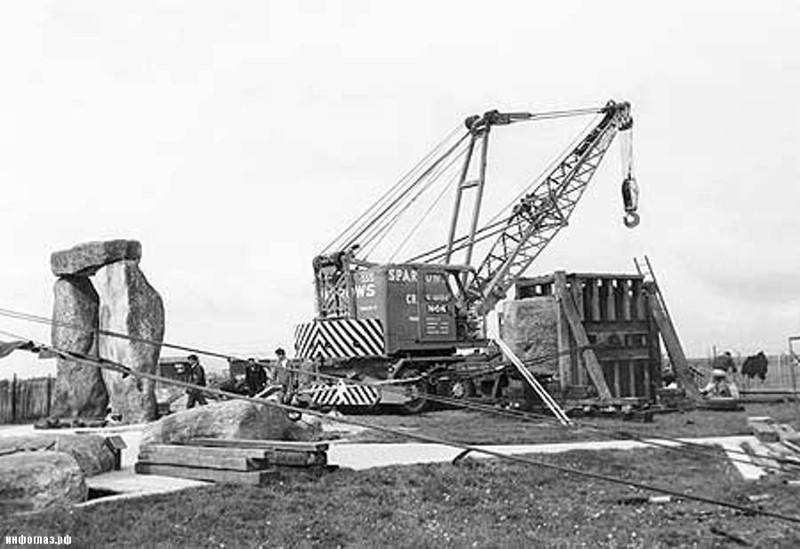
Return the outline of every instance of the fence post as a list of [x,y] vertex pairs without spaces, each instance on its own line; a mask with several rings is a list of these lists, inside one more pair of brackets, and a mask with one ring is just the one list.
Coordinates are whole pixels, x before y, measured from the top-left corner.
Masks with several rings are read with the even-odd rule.
[[11,423],[16,423],[17,415],[17,397],[16,393],[17,385],[17,377],[16,373],[12,376],[11,389]]
[[45,410],[46,408],[46,418],[50,417],[51,408],[52,388],[52,377],[49,373],[47,377],[46,392],[46,396],[47,400]]

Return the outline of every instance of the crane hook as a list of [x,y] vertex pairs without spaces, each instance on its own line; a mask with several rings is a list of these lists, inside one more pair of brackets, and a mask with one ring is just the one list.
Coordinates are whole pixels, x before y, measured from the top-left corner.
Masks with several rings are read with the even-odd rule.
[[638,208],[639,188],[633,175],[629,173],[622,183],[622,189],[623,203],[625,211],[623,221],[626,227],[631,228],[635,227],[639,224],[640,218],[637,212]]

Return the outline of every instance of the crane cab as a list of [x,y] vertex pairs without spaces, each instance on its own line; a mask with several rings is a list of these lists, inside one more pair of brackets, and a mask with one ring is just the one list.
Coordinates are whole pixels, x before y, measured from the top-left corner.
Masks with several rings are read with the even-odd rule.
[[296,353],[303,358],[342,358],[376,356],[419,356],[430,354],[445,356],[461,348],[484,344],[483,323],[472,317],[468,309],[465,288],[474,271],[464,266],[410,263],[394,264],[353,264],[338,258],[321,258],[315,263],[318,303],[318,318],[313,322],[298,326],[295,336]]
[[462,281],[471,271],[464,267],[424,264],[386,264],[354,272],[354,282],[353,286],[355,317],[361,319],[378,319],[384,328],[386,355],[413,354],[429,350],[455,349],[463,344],[468,331],[468,314]]

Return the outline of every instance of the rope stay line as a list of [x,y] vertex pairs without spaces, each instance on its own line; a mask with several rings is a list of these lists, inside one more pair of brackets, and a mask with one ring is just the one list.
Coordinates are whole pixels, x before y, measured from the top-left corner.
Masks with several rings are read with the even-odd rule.
[[[743,513],[764,516],[800,525],[800,517],[793,516],[741,505],[736,503],[683,492],[674,489],[569,467],[518,455],[511,455],[474,445],[461,443],[429,435],[408,432],[371,424],[350,418],[332,418],[323,413],[257,397],[250,397],[168,378],[144,372],[135,371],[119,363],[106,359],[90,357],[81,353],[59,350],[38,342],[33,342],[41,350],[45,350],[85,365],[127,374],[136,377],[189,389],[197,390],[223,398],[240,400],[260,405],[269,406],[298,414],[306,414],[344,424],[352,425],[424,442],[458,448],[466,452],[486,455],[502,460],[540,467],[582,477],[672,496],[678,498],[733,509]],[[14,334],[0,331],[12,337],[25,340]]]
[[[403,209],[403,201],[414,189],[425,181],[431,178],[431,174],[436,172],[445,160],[451,156],[456,149],[462,145],[468,136],[468,132],[464,132],[445,152],[440,155],[419,175],[413,180],[393,198],[387,200],[389,204],[378,206],[378,212],[365,219],[361,226],[349,236],[342,240],[341,247],[346,250],[356,244],[365,247],[373,237],[367,236],[369,231],[375,232],[373,226],[382,222],[385,223],[385,217],[393,215],[399,209]],[[358,241],[363,238],[363,242]]]
[[412,180],[416,173],[439,151],[444,147],[446,143],[455,137],[461,130],[461,125],[457,124],[453,130],[432,149],[414,166],[410,169],[395,183],[391,186],[368,208],[357,218],[352,222],[324,248],[322,253],[326,253],[336,247],[341,248],[347,247],[342,242],[352,241],[351,235],[366,223],[364,219],[376,209],[380,207],[386,202],[390,200],[392,195],[408,181]]
[[358,242],[362,250],[366,250],[365,256],[369,256],[380,244],[399,221],[404,213],[435,183],[439,181],[442,175],[454,165],[466,152],[465,142],[461,141],[456,146],[462,150],[453,149],[447,156],[449,160],[445,163],[438,163],[435,168],[419,179],[417,183],[425,182],[417,192],[403,203],[398,203],[391,215],[382,216],[376,220],[377,229],[373,229],[371,233],[367,231],[362,237],[364,242]]
[[[608,434],[616,438],[630,440],[659,447],[668,447],[677,451],[685,451],[696,454],[717,455],[713,450],[706,446],[674,436],[663,434],[645,436],[641,434],[598,425],[594,423],[573,421],[574,427],[584,427]],[[419,398],[438,403],[531,421],[547,420],[552,422],[554,418],[550,415],[518,410],[502,409],[479,403],[430,394],[420,394]],[[141,343],[229,360],[244,360],[240,357],[219,353],[199,348],[154,341],[105,330],[91,330],[96,334],[119,338]],[[0,308],[0,315],[27,321],[85,331],[89,331],[82,327],[62,322],[56,322],[47,318]],[[755,453],[726,449],[726,453],[746,456],[747,460],[739,460],[729,456],[729,460],[752,465],[751,457],[770,459],[782,464],[798,467],[797,463],[790,460]],[[530,366],[545,362],[565,354],[582,351],[594,347],[590,345],[576,349],[542,355],[526,362]],[[402,389],[384,385],[378,385],[380,390],[403,396],[406,392]],[[342,381],[340,377],[316,372],[313,376],[334,381]],[[357,380],[347,380],[351,384],[363,386],[376,387],[373,383]],[[309,373],[297,368],[286,367],[287,371],[298,374]],[[654,442],[658,440],[680,445],[676,447]],[[20,339],[26,339],[11,333],[0,330],[1,333]],[[779,467],[763,466],[767,469],[783,470]],[[696,451],[691,451],[681,446],[692,446]],[[554,426],[564,428],[564,426],[554,424]]]

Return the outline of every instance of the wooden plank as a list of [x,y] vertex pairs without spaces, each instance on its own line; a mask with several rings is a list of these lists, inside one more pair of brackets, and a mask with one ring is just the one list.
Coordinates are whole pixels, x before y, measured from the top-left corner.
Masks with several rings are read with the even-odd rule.
[[616,308],[616,303],[615,288],[611,279],[605,279],[603,282],[603,291],[606,304],[605,311],[606,313],[604,319],[608,321],[614,321],[618,319]]
[[263,460],[256,460],[233,456],[213,456],[191,455],[182,455],[174,453],[152,453],[144,451],[139,454],[138,459],[139,463],[145,463],[155,465],[167,465],[187,467],[224,470],[247,471],[262,470],[268,468],[268,464]]
[[700,400],[700,395],[699,390],[695,384],[694,379],[689,369],[689,365],[674,327],[663,310],[655,293],[657,291],[654,287],[649,293],[648,298],[648,303],[652,314],[665,345],[678,381],[681,386],[686,392],[688,397],[696,402]]
[[187,455],[211,457],[222,457],[253,458],[264,459],[269,457],[275,451],[271,449],[257,448],[217,447],[196,446],[175,444],[152,444],[141,447],[140,452],[147,452],[148,454],[169,455],[179,455],[183,456]]
[[649,360],[650,356],[649,349],[645,348],[597,348],[594,352],[599,361],[607,360]]
[[636,387],[636,366],[635,362],[631,361],[627,361],[627,366],[629,370],[629,377],[630,381],[629,396],[634,397],[640,397],[644,395],[637,394]]
[[581,321],[585,321],[584,285],[582,280],[574,278],[570,281],[570,285],[569,287],[579,314]]
[[616,279],[643,280],[643,275],[639,274],[633,274],[621,273],[617,274],[609,273],[599,273],[581,272],[579,273],[570,273],[569,276],[585,279],[609,279],[607,278]]
[[590,311],[587,317],[591,320],[602,320],[600,308],[600,288],[596,279],[587,279],[587,288],[589,292],[590,302]]
[[139,454],[139,461],[155,464],[165,464],[220,469],[241,470],[245,471],[256,470],[261,470],[274,466],[304,467],[327,465],[327,454],[323,452],[317,452],[286,450],[245,449],[179,446],[170,446],[158,448],[149,446],[142,449]]
[[630,321],[633,319],[632,314],[632,288],[633,286],[632,281],[623,279],[617,283],[621,285],[621,309],[622,313],[621,320],[626,321]]
[[[559,355],[558,360],[559,378],[561,390],[575,384],[576,380],[573,380],[571,364],[571,353],[567,353],[570,349],[569,332],[566,319],[561,309],[560,301],[556,300],[557,336],[558,351]],[[566,276],[564,271],[556,271],[554,274],[554,286],[556,295],[567,293]]]
[[[564,312],[569,324],[572,333],[579,347],[587,347],[590,345],[588,337],[579,318],[572,296],[565,292],[561,292],[558,298],[561,303],[561,307]],[[595,386],[601,399],[606,400],[611,398],[611,393],[605,380],[603,373],[593,349],[588,348],[583,350],[582,354],[587,372]]]
[[256,485],[265,483],[270,478],[278,473],[273,470],[249,471],[239,471],[223,470],[144,463],[140,462],[135,464],[134,470],[137,474],[150,475],[156,475],[191,479],[212,482]]
[[643,284],[641,280],[634,280],[632,284],[632,298],[633,302],[632,319],[637,320],[646,320],[645,305],[645,301],[643,289]]
[[248,448],[303,451],[327,451],[330,445],[326,442],[301,442],[266,440],[240,439],[223,439],[201,438],[193,438],[185,444],[193,446],[218,447]]

